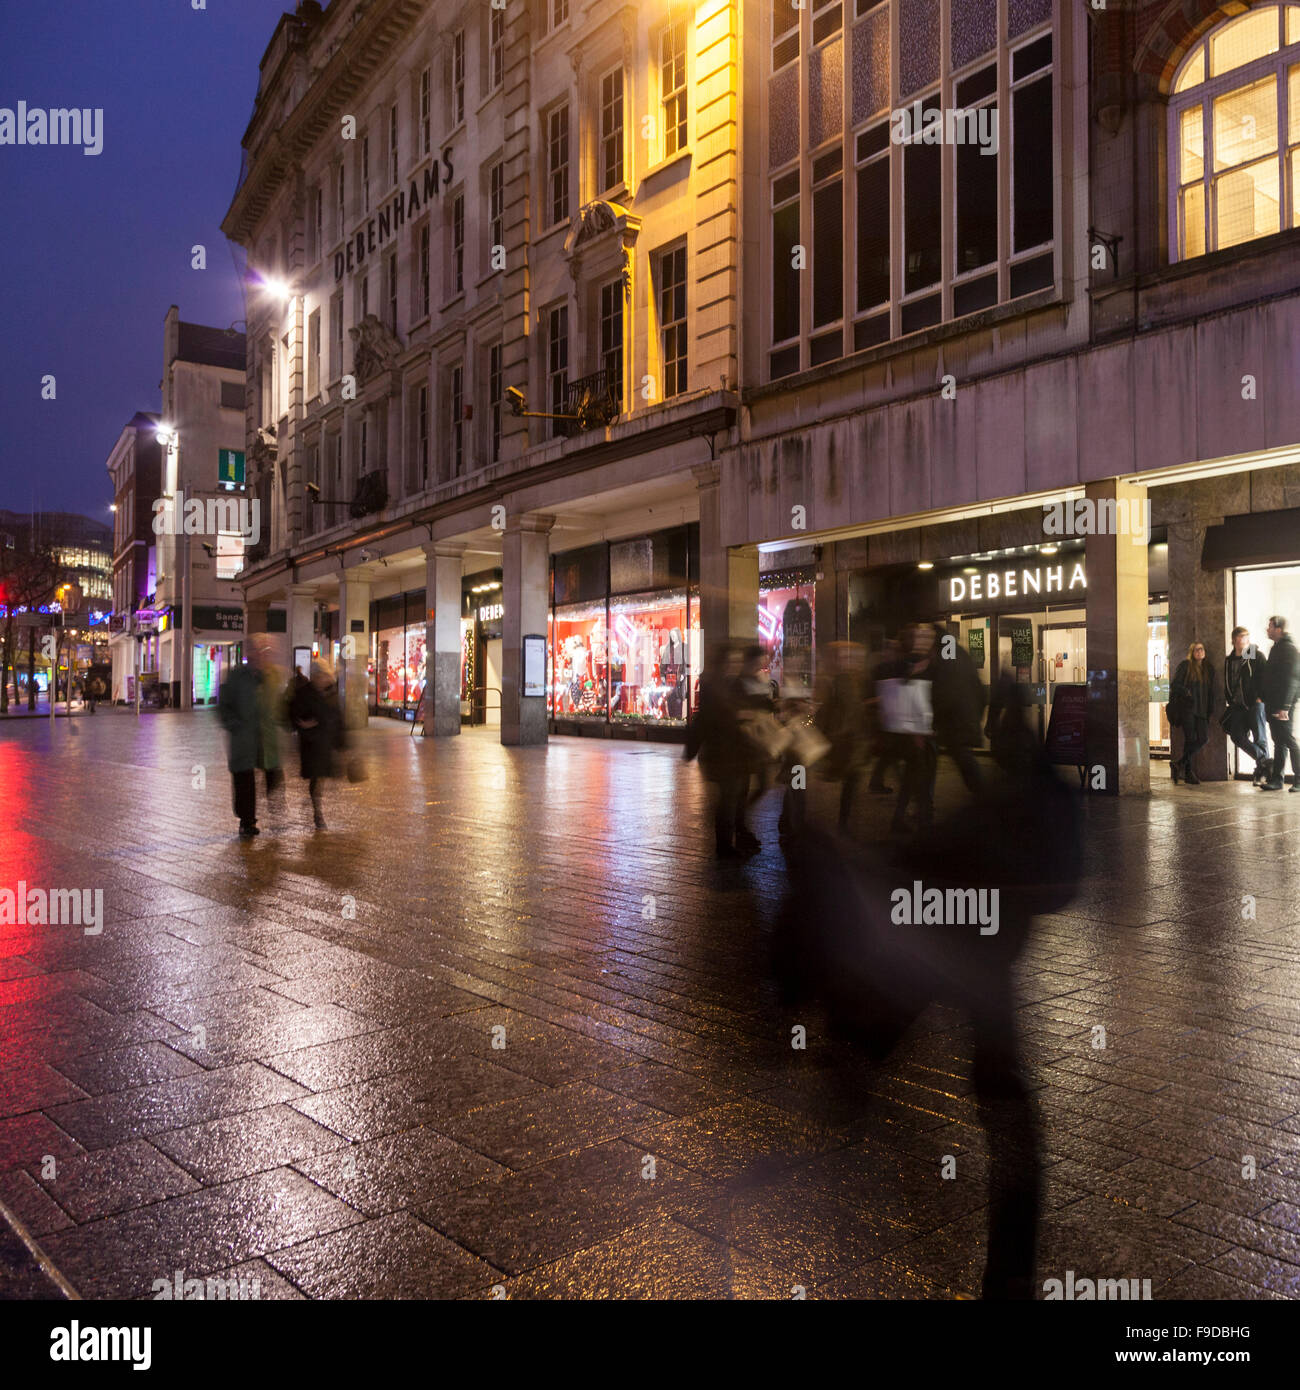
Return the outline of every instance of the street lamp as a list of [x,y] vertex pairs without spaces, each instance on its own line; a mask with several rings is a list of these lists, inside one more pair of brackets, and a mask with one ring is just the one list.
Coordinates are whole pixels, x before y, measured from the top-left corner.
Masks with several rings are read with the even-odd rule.
[[[192,563],[188,532],[182,516],[179,520],[181,597],[180,670],[179,678],[181,710],[189,711],[192,707]],[[173,479],[169,468],[165,482],[173,498],[180,489],[180,447],[179,434],[173,425],[160,421],[155,427],[156,437],[167,453],[169,464],[175,459],[175,475]],[[174,655],[173,670],[176,664]]]

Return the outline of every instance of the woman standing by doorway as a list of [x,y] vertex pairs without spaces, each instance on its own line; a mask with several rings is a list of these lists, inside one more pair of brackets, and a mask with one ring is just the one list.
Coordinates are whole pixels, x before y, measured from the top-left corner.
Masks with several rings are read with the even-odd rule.
[[1189,647],[1187,659],[1180,663],[1171,681],[1170,703],[1178,714],[1178,722],[1183,734],[1183,750],[1181,759],[1171,761],[1171,775],[1175,783],[1185,779],[1188,785],[1199,785],[1200,779],[1194,770],[1194,759],[1208,741],[1210,719],[1213,713],[1213,694],[1214,668],[1207,660],[1204,644],[1195,640]]

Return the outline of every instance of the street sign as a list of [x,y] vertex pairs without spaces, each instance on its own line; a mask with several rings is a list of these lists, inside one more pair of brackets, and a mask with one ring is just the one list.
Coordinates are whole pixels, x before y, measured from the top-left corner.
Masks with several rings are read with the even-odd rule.
[[244,485],[246,471],[244,451],[231,449],[219,449],[218,476],[218,483],[233,485]]

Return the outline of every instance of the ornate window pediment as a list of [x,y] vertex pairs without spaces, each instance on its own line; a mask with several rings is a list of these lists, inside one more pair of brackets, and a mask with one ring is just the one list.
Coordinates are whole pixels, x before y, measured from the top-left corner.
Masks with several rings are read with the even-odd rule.
[[582,207],[574,220],[564,245],[564,255],[569,262],[572,279],[578,280],[582,261],[587,257],[620,265],[625,285],[630,287],[631,271],[631,253],[641,229],[641,220],[620,205],[597,199]]

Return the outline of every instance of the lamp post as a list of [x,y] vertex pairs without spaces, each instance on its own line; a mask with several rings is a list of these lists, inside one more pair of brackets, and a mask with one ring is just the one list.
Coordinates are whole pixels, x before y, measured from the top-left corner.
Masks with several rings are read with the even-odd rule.
[[[181,617],[179,679],[181,709],[188,712],[192,707],[192,577],[190,539],[182,517],[174,517],[178,525],[174,536],[179,548],[179,567],[181,587]],[[166,451],[169,466],[167,480],[173,500],[180,489],[180,451],[179,434],[174,427],[161,424],[156,427],[156,436]],[[171,472],[173,458],[175,474]]]

